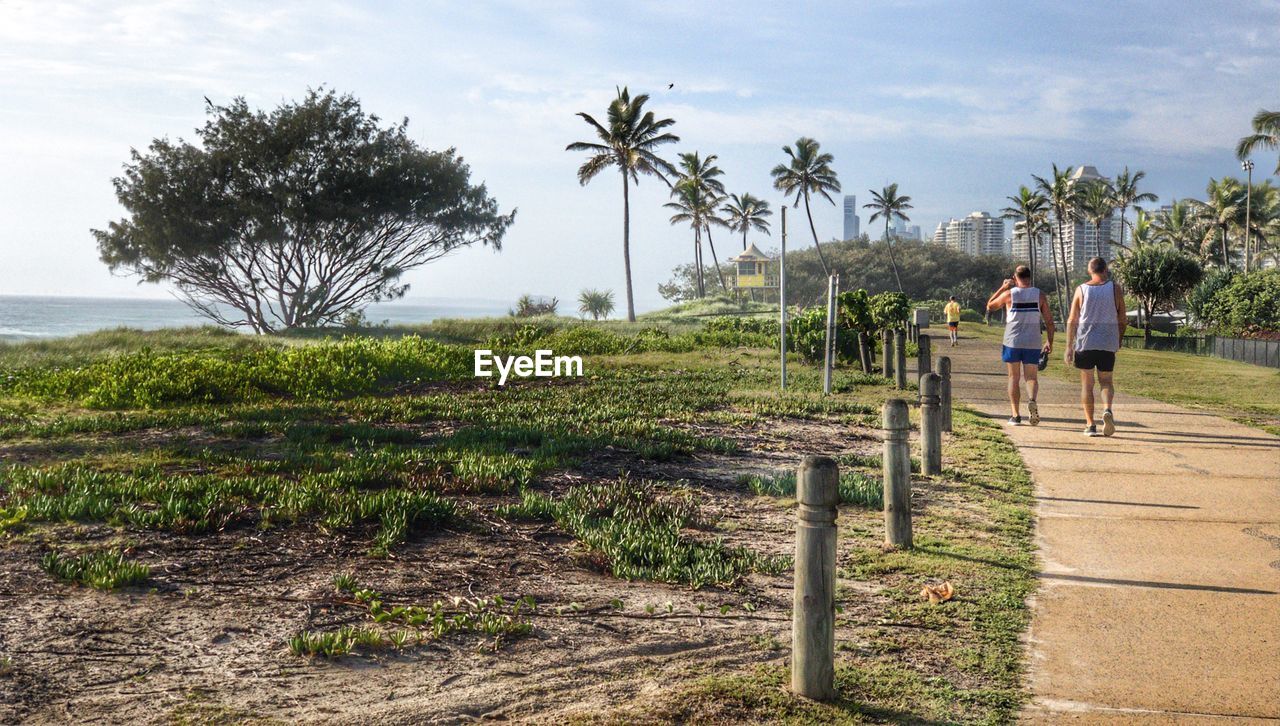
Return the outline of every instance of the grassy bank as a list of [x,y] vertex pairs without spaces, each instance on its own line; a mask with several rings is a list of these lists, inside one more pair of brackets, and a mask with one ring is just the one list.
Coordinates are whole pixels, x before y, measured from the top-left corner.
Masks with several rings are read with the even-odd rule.
[[[13,566],[0,575],[0,588],[21,594],[12,628],[0,625],[0,643],[16,642],[9,685],[14,718],[31,716],[61,697],[95,705],[108,721],[142,717],[119,700],[100,702],[76,684],[125,676],[124,690],[182,695],[194,673],[212,709],[288,720],[338,712],[389,717],[397,707],[446,721],[478,702],[512,716],[527,708],[575,719],[597,693],[596,716],[615,720],[667,718],[723,722],[781,719],[999,721],[1012,719],[1023,699],[1021,634],[1033,581],[1030,483],[1007,439],[982,419],[958,412],[944,476],[915,478],[916,550],[883,551],[878,492],[878,410],[895,393],[882,378],[839,370],[833,397],[820,397],[818,372],[795,361],[791,392],[778,393],[774,352],[750,346],[752,333],[561,325],[515,328],[442,322],[431,337],[251,338],[207,330],[142,334],[118,332],[0,350],[0,547]],[[821,707],[793,698],[779,685],[785,680],[794,504],[786,472],[812,451],[838,456],[844,470],[839,570],[839,703]],[[469,375],[470,345],[451,344],[458,337],[519,351],[535,345],[587,357],[581,379],[521,380],[502,388]],[[96,618],[130,624],[111,647],[142,655],[121,661],[66,656],[59,613],[85,609]],[[222,675],[231,664],[254,673],[300,670],[307,679],[228,683]],[[921,586],[943,580],[955,584],[957,599],[936,605],[920,599]],[[403,685],[369,681],[360,661],[396,670]],[[449,686],[451,664],[471,664],[489,675]],[[661,697],[644,696],[634,685],[662,682]],[[655,673],[651,653],[673,653]],[[511,673],[543,673],[536,684]],[[234,641],[235,648],[186,647]]]

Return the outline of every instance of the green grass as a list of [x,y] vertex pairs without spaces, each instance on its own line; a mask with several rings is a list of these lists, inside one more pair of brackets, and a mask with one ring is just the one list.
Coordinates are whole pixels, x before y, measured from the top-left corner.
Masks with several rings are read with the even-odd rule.
[[[881,481],[869,477],[861,473],[846,468],[840,472],[838,490],[841,503],[880,510],[883,506],[883,487]],[[775,476],[747,475],[739,478],[739,483],[749,488],[753,493],[763,496],[793,498],[796,493],[796,472],[785,472]]]
[[142,584],[150,578],[151,571],[147,565],[129,561],[121,551],[97,551],[74,556],[65,556],[52,550],[42,558],[41,565],[44,570],[58,580],[84,585],[101,590],[111,590]]
[[623,579],[652,580],[701,587],[708,584],[730,585],[752,571],[780,572],[790,564],[784,560],[760,555],[748,549],[728,547],[717,539],[691,537],[682,530],[702,525],[698,505],[690,494],[667,491],[650,482],[636,482],[623,479],[615,483],[574,487],[558,498],[527,490],[518,503],[499,508],[498,513],[509,518],[552,520],[580,541],[588,553],[587,558],[595,567]]

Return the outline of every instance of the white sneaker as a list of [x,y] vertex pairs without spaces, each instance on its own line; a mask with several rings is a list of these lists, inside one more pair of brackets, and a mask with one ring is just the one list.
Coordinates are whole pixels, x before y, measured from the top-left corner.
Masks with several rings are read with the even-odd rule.
[[1109,410],[1105,410],[1103,414],[1103,428],[1102,432],[1104,436],[1111,437],[1115,432],[1115,426],[1113,413]]
[[1031,400],[1028,402],[1029,416],[1029,422],[1031,426],[1036,426],[1040,423],[1040,418],[1038,410],[1038,406],[1035,400]]

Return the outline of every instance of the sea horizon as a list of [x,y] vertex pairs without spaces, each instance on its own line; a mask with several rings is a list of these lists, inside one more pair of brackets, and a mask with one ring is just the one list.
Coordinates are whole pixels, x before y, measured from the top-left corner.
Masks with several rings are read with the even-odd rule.
[[[120,328],[152,330],[217,324],[198,314],[179,299],[150,297],[0,294],[0,343],[11,343],[65,337]],[[365,308],[365,316],[373,324],[383,323],[403,325],[424,324],[443,318],[473,318],[506,315],[511,305],[497,300],[417,297],[372,304]]]

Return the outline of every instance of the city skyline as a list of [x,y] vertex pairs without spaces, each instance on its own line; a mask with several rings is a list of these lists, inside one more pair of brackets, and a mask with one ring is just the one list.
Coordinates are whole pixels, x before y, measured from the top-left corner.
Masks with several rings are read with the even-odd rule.
[[[472,248],[407,274],[411,296],[512,299],[525,292],[571,299],[585,286],[621,291],[621,199],[604,178],[583,189],[574,176],[581,159],[563,148],[590,131],[575,112],[602,114],[617,85],[652,94],[649,109],[674,120],[682,142],[669,150],[718,154],[728,191],[765,197],[776,209],[788,201],[772,188],[768,173],[799,136],[812,136],[831,154],[843,188],[834,205],[817,198],[811,209],[819,240],[843,233],[841,198],[897,182],[914,203],[909,225],[926,229],[965,210],[996,210],[1033,175],[1082,160],[1112,174],[1125,165],[1148,172],[1143,187],[1168,200],[1202,195],[1208,179],[1242,174],[1231,151],[1257,109],[1278,102],[1268,72],[1280,58],[1280,7],[1266,2],[1211,9],[1193,3],[1036,5],[1028,13],[1000,13],[978,3],[815,4],[794,12],[761,3],[733,15],[665,1],[603,12],[586,3],[560,2],[534,9],[517,3],[278,3],[267,12],[246,1],[209,6],[176,0],[138,3],[7,3],[0,7],[0,91],[8,100],[0,114],[0,143],[9,173],[1,176],[0,293],[166,296],[165,288],[109,275],[89,232],[122,216],[110,185],[133,148],[144,149],[154,137],[189,138],[205,118],[205,96],[218,105],[243,95],[253,107],[269,109],[320,85],[353,94],[388,123],[408,116],[411,136],[431,149],[456,147],[505,210],[520,209],[500,253]],[[687,230],[668,225],[662,182],[644,178],[631,199],[636,296],[641,310],[662,305],[656,287],[689,258]],[[891,30],[913,26],[930,53],[909,52]],[[803,213],[791,215],[790,247],[812,245]],[[763,250],[779,246],[778,215],[771,235],[750,236]],[[1261,157],[1253,180],[1262,182],[1274,161]],[[829,72],[830,84],[796,83],[818,72]],[[715,30],[694,43],[688,28]],[[1153,29],[1149,18],[1157,10],[1168,21]],[[863,35],[858,45],[846,43],[850,28]],[[981,45],[966,29],[983,29]]]

